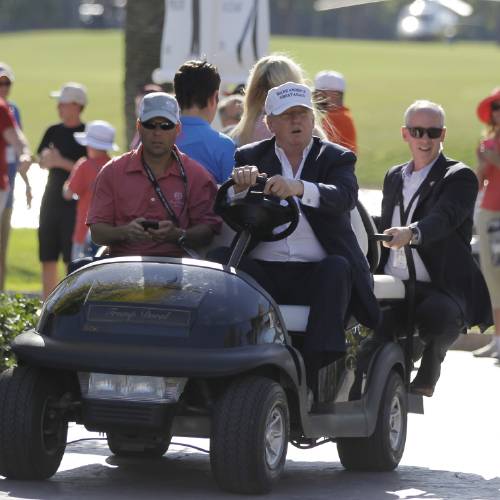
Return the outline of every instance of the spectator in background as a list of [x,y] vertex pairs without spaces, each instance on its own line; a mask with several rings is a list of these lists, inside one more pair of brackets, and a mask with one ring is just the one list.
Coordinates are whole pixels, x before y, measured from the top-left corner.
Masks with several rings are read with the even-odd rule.
[[477,173],[480,186],[484,191],[480,207],[477,216],[477,223],[480,240],[480,262],[483,273],[488,286],[493,311],[495,327],[495,334],[490,344],[474,352],[475,357],[487,357],[492,356],[500,359],[500,87],[493,90],[491,94],[480,102],[477,109],[477,114],[479,118],[487,127],[485,135],[481,141],[478,151],[478,168]]
[[242,95],[238,94],[233,94],[221,100],[218,106],[218,111],[223,133],[228,134],[239,122],[241,118],[243,110],[243,103],[244,99]]
[[265,123],[264,103],[269,90],[287,82],[305,83],[305,76],[301,66],[288,57],[278,54],[274,54],[260,58],[252,68],[247,82],[243,107],[243,113],[240,121],[229,134],[235,141],[240,146],[272,137],[272,134]]
[[219,98],[220,76],[216,67],[205,61],[192,60],[185,63],[178,69],[174,77],[174,86],[175,94],[181,110],[180,120],[182,125],[181,131],[176,140],[177,147],[183,152],[206,168],[213,176],[217,183],[221,184],[230,177],[234,163],[235,144],[228,136],[215,130],[210,125],[216,116]]
[[[251,70],[246,88],[242,117],[238,125],[231,131],[230,135],[239,146],[266,139],[273,136],[265,121],[264,103],[268,92],[271,88],[290,82],[306,84],[306,80],[304,72],[300,65],[287,56],[275,54],[260,58]],[[315,119],[314,135],[326,139],[316,107],[313,111]]]
[[[7,251],[11,225],[11,220],[13,205],[15,180],[18,169],[18,165],[19,159],[13,146],[7,144],[6,151],[6,159],[8,171],[9,192],[3,212],[0,216],[0,290],[4,290],[7,267]],[[21,120],[19,111],[17,107],[14,103],[7,100],[14,81],[14,74],[11,68],[5,62],[0,62],[0,99],[5,100],[15,120],[17,126],[21,131]],[[26,189],[25,189],[27,205],[31,208],[32,193],[26,170],[22,168],[19,172],[25,183]]]
[[[148,83],[138,87],[134,102],[135,102],[135,113],[137,118],[140,104],[144,96],[150,93],[155,92],[163,92],[162,86],[152,83]],[[140,144],[140,137],[138,131],[136,129],[132,140],[130,144],[130,149],[136,149]]]
[[42,296],[44,300],[58,283],[57,262],[61,254],[66,265],[70,262],[72,241],[76,212],[76,200],[65,200],[62,195],[62,188],[77,160],[86,154],[85,147],[77,143],[73,134],[77,132],[83,132],[85,128],[80,116],[87,103],[87,95],[85,87],[78,83],[71,82],[65,84],[60,91],[52,92],[50,96],[58,99],[57,109],[62,122],[51,126],[47,129],[38,148],[39,162],[41,167],[49,170],[48,179],[42,199],[40,210],[40,220],[38,232],[39,246],[39,258],[42,265]]
[[333,71],[320,71],[315,78],[315,95],[319,105],[326,114],[323,120],[323,128],[327,136],[330,141],[341,145],[357,153],[356,132],[352,116],[350,111],[344,104],[344,97],[346,85],[344,76],[340,73]]
[[72,261],[88,255],[86,250],[90,243],[89,233],[86,223],[87,214],[89,209],[94,182],[101,168],[112,158],[107,154],[109,150],[118,151],[118,146],[114,143],[115,129],[106,121],[97,120],[88,123],[84,132],[78,132],[74,133],[75,140],[81,145],[86,147],[87,156],[79,159],[76,163],[68,179],[63,186],[63,197],[67,200],[73,199],[75,194],[78,198],[76,217],[76,221],[72,239],[72,252],[71,257]]

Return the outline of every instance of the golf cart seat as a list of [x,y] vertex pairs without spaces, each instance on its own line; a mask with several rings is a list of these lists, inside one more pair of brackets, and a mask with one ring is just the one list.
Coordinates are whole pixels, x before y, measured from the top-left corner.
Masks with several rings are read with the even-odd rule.
[[[357,205],[351,212],[351,225],[356,236],[360,247],[367,259],[372,272],[377,268],[380,258],[380,242],[370,239],[370,235],[376,234],[376,227],[371,216],[368,213],[362,204],[358,201]],[[373,274],[374,282],[374,293],[378,301],[395,300],[402,300],[405,296],[405,288],[402,280],[392,276]],[[303,305],[280,305],[280,309],[288,331],[299,333],[306,331],[307,323],[309,315],[309,306]]]

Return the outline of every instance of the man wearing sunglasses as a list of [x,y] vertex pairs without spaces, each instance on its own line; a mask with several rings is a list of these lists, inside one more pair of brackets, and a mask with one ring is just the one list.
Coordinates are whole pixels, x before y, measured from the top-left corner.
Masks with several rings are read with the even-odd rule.
[[448,349],[462,331],[471,326],[492,324],[488,293],[483,277],[471,253],[470,241],[472,235],[473,211],[478,189],[478,182],[472,170],[463,163],[445,157],[442,150],[445,137],[444,112],[441,106],[429,101],[420,100],[412,104],[405,113],[405,124],[402,128],[402,138],[410,147],[411,161],[388,170],[384,180],[382,207],[379,229],[392,236],[392,240],[384,243],[379,272],[401,278],[407,285],[407,301],[385,311],[382,323],[375,333],[375,341],[386,341],[403,332],[407,324],[409,295],[414,297],[414,319],[423,347],[421,365],[411,387],[412,392],[431,397],[440,374],[440,366]]
[[145,95],[140,105],[137,129],[142,142],[138,148],[110,161],[97,175],[94,192],[87,219],[94,243],[109,246],[111,256],[131,255],[180,257],[187,255],[187,249],[207,245],[220,226],[220,221],[212,209],[217,188],[212,176],[198,163],[177,149],[175,141],[181,129],[178,104],[174,97],[162,92],[155,92]]

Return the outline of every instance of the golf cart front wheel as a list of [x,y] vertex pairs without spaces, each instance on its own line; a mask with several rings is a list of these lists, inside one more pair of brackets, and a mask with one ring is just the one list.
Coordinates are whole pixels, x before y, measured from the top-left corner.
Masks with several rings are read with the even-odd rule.
[[380,405],[374,434],[367,438],[344,438],[338,440],[337,447],[341,463],[347,470],[370,471],[390,471],[397,467],[403,455],[406,440],[407,424],[407,399],[406,392],[402,378],[397,372],[391,371],[387,380]]
[[286,395],[279,384],[268,378],[255,376],[241,379],[233,383],[217,403],[213,419],[210,453],[212,471],[219,486],[225,490],[238,493],[257,494],[270,491],[274,482],[281,476],[285,464],[289,435],[289,413]]
[[39,480],[48,478],[55,474],[61,462],[66,446],[68,422],[62,414],[58,404],[63,394],[63,389],[57,379],[49,374],[36,368],[19,366],[7,370],[0,374],[0,474],[10,479]]

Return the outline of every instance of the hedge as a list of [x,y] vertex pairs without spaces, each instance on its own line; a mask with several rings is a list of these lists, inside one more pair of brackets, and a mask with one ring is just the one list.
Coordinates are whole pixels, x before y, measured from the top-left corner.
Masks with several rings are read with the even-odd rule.
[[0,293],[0,372],[15,364],[15,359],[10,349],[10,343],[17,335],[35,326],[42,303],[39,298],[32,297],[19,294],[11,295],[10,294]]

